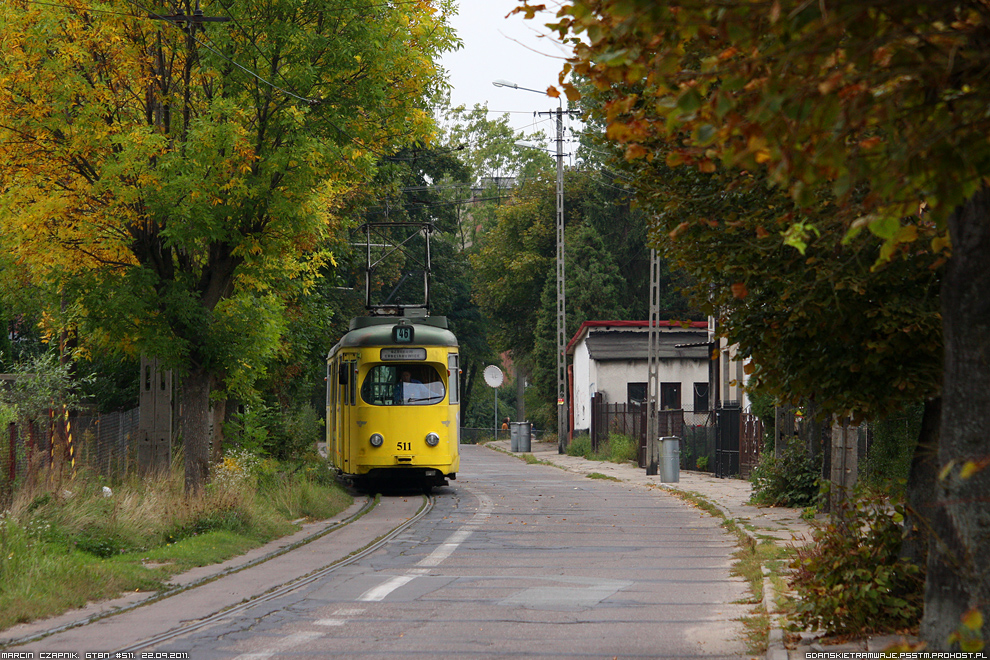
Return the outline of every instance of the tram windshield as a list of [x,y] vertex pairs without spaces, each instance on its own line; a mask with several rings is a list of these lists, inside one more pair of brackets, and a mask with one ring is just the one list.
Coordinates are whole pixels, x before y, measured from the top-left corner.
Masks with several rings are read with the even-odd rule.
[[361,397],[366,403],[383,406],[398,405],[428,405],[440,403],[444,399],[445,389],[441,375],[434,366],[423,364],[381,364],[371,368],[364,380],[361,389]]

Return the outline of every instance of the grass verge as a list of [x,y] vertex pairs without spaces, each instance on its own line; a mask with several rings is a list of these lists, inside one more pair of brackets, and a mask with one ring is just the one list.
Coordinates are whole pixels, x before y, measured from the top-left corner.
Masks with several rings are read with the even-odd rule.
[[42,472],[20,490],[0,516],[0,630],[134,591],[156,591],[162,589],[171,577],[191,568],[218,563],[298,529],[290,520],[329,518],[350,505],[353,499],[331,479],[326,467],[316,463],[291,468],[244,453],[230,455],[214,468],[212,482],[201,496],[185,496],[181,462],[169,474],[143,479],[131,477],[115,484],[83,471],[63,480]]
[[[784,582],[783,573],[795,551],[791,548],[780,546],[772,537],[757,537],[747,533],[737,521],[727,516],[723,510],[699,493],[682,491],[674,489],[665,489],[671,494],[703,510],[722,521],[722,526],[735,535],[739,543],[739,549],[734,553],[735,561],[732,567],[732,574],[746,580],[753,598],[743,603],[752,606],[750,614],[740,619],[744,627],[747,653],[761,655],[767,652],[771,623],[771,614],[764,605],[764,576],[768,577],[779,595]],[[772,608],[779,609],[781,602],[771,603]]]
[[612,462],[620,464],[637,460],[639,448],[637,440],[625,435],[613,433],[603,442],[599,446],[597,450],[592,449],[590,436],[580,436],[573,438],[566,450],[568,455],[585,458],[585,459],[606,462]]

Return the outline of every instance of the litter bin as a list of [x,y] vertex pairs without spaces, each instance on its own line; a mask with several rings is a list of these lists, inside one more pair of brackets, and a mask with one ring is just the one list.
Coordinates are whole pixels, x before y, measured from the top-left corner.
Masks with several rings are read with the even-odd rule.
[[527,421],[525,422],[510,422],[510,447],[513,452],[531,452],[531,424]]
[[679,438],[675,436],[660,437],[660,474],[662,483],[675,483],[679,482]]

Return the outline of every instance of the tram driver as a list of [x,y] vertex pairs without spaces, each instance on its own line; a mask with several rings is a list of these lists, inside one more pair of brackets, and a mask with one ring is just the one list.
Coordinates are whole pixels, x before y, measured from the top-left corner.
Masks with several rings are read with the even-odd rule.
[[409,403],[423,400],[430,396],[428,391],[419,379],[414,378],[409,370],[404,370],[401,373],[399,382],[395,385],[394,403],[398,404]]

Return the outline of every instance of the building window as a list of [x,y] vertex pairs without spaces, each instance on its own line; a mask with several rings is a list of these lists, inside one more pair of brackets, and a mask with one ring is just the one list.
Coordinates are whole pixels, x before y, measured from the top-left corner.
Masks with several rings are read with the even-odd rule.
[[681,383],[661,383],[660,388],[660,399],[661,409],[665,410],[681,408]]
[[627,383],[627,400],[629,404],[645,404],[647,399],[647,383]]
[[696,382],[693,384],[694,404],[694,412],[709,412],[710,398],[709,393],[710,391],[708,382]]

